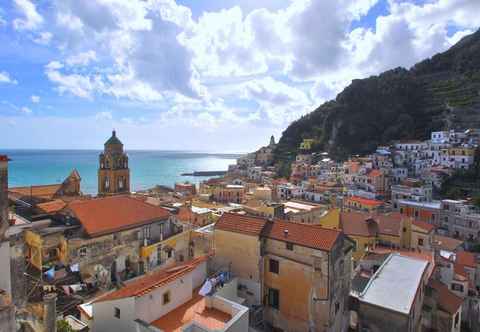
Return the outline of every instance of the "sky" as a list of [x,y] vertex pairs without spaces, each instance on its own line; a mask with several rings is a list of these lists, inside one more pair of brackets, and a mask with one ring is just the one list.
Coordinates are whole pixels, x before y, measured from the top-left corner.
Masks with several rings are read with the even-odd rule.
[[398,66],[409,68],[416,62],[445,50],[480,26],[480,1],[476,0],[224,0],[1,0],[0,8],[0,148],[99,149],[115,128],[127,149],[186,150],[221,152],[246,152],[267,144],[272,133],[278,139],[289,123],[334,97],[354,79],[367,77]]

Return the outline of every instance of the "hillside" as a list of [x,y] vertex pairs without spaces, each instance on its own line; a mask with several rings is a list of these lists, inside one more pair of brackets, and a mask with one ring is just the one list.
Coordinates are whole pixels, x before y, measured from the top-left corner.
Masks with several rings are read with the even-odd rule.
[[315,140],[314,151],[327,151],[336,158],[343,159],[352,154],[363,154],[373,151],[377,145],[390,143],[395,140],[408,139],[426,139],[431,131],[452,128],[480,127],[480,30],[464,38],[444,53],[438,54],[413,66],[410,70],[398,68],[365,79],[355,80],[331,101],[325,103],[312,112],[291,123],[283,133],[275,152],[275,159],[278,165],[285,170],[295,154],[303,138],[311,138]]

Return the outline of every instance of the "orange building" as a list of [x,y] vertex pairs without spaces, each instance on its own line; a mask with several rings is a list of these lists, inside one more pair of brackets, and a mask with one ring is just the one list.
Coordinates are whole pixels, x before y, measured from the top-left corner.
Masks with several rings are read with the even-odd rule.
[[351,196],[346,198],[344,204],[344,208],[346,211],[350,211],[354,210],[370,212],[377,211],[384,206],[384,202],[382,201],[377,200],[373,199],[369,199],[357,196]]

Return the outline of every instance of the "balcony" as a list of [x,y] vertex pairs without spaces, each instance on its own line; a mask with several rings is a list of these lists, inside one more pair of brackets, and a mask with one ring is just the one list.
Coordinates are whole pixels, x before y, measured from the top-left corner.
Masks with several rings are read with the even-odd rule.
[[183,240],[189,236],[189,232],[180,230],[179,231],[170,235],[169,237],[165,238],[154,239],[150,239],[146,241],[146,245],[140,247],[140,257],[145,258],[149,257],[158,247],[166,247],[175,248],[177,241]]

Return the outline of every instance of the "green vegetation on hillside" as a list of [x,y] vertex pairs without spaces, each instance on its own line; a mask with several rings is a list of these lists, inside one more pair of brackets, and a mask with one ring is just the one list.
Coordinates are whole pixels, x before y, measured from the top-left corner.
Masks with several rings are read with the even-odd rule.
[[474,163],[472,167],[468,170],[459,170],[449,178],[442,184],[441,193],[443,197],[454,199],[462,199],[472,197],[475,204],[480,207],[480,148],[477,148],[475,152]]
[[315,140],[313,152],[328,151],[334,158],[343,159],[354,154],[363,154],[371,152],[379,145],[388,144],[395,140],[410,139],[426,139],[433,129],[480,127],[480,30],[474,34],[464,38],[449,50],[417,64],[409,70],[398,68],[365,79],[355,80],[333,100],[325,103],[312,112],[293,122],[283,133],[275,152],[275,159],[281,175],[288,175],[290,163],[297,153],[300,142],[305,138],[311,138]]

